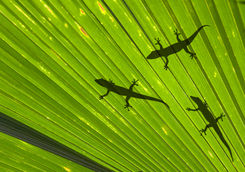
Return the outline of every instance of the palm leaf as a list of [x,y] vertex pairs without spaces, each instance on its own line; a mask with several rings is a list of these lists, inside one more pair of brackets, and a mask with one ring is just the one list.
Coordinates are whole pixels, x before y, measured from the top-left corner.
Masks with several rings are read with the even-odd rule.
[[[0,2],[0,42],[1,48],[0,69],[0,111],[112,170],[135,171],[244,171],[245,151],[244,147],[245,135],[244,121],[245,107],[245,58],[244,5],[235,1],[211,0],[198,1],[184,0],[143,0],[139,1],[135,0],[55,0],[49,1],[45,0],[35,1],[5,0]],[[165,58],[151,60],[145,59],[151,52],[159,49],[154,38],[159,38],[164,48],[177,42],[174,32],[176,28],[181,34],[180,39],[185,40],[196,31],[201,25],[210,25],[200,31],[188,48],[192,52],[196,53],[197,59],[191,59],[184,50],[169,56],[169,70],[164,70]],[[124,108],[125,98],[112,92],[101,101],[98,96],[105,93],[106,89],[97,84],[94,80],[99,78],[110,79],[117,85],[127,88],[131,85],[132,79],[138,79],[138,85],[133,91],[162,100],[168,104],[170,108],[158,102],[131,98],[130,103],[132,107],[129,112]],[[194,96],[206,101],[214,117],[218,117],[222,113],[226,114],[224,120],[218,122],[218,126],[232,153],[213,129],[207,129],[207,135],[201,136],[199,132],[208,122],[200,112],[186,111],[188,107],[193,108],[197,106],[189,96]],[[9,148],[17,146],[13,144],[6,150],[0,149],[7,159],[0,158],[2,168],[15,168],[21,170],[22,166],[14,165]],[[15,139],[2,135],[4,142],[20,142]],[[54,155],[39,150],[40,156],[53,157]],[[20,153],[28,155],[34,146],[25,151],[16,149]],[[79,168],[75,163],[68,168]],[[50,159],[51,163],[55,163],[55,159]],[[31,163],[30,158],[25,161]]]

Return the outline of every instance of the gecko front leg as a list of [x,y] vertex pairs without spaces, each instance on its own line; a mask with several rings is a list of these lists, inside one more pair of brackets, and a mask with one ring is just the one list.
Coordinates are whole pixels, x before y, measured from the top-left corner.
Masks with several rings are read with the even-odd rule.
[[102,95],[98,98],[101,100],[102,99],[109,94],[110,91],[108,89],[107,92],[103,95]]

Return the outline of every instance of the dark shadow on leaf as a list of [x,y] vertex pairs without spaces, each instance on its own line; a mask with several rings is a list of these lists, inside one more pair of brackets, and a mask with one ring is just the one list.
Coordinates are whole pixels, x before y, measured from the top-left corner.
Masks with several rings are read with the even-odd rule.
[[245,1],[236,1],[239,3],[245,5]]
[[4,133],[11,136],[21,140],[35,146],[52,153],[56,155],[60,156],[90,169],[96,171],[106,172],[111,171],[106,167],[103,166],[74,150],[57,141],[34,129],[24,124],[19,121],[0,112],[0,132]]

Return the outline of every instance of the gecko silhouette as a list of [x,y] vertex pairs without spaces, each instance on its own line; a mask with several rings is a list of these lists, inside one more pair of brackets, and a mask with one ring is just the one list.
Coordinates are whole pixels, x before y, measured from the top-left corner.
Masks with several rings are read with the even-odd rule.
[[147,57],[147,59],[155,59],[163,56],[164,58],[165,56],[166,62],[164,67],[167,71],[168,67],[168,62],[169,64],[168,56],[169,56],[182,50],[183,48],[189,55],[190,53],[191,58],[195,57],[196,54],[192,52],[189,51],[187,46],[192,42],[197,35],[201,29],[210,25],[204,25],[200,27],[199,28],[196,32],[195,32],[188,38],[184,40],[180,40],[179,35],[181,34],[177,32],[177,28],[174,32],[176,36],[178,42],[171,45],[165,48],[164,49],[162,45],[160,42],[159,37],[157,40],[156,38],[154,39],[158,42],[155,44],[160,46],[160,49],[158,50],[152,51]]
[[164,104],[169,108],[169,106],[163,101],[159,99],[148,96],[138,93],[134,92],[133,89],[133,88],[136,84],[137,87],[138,85],[136,80],[133,80],[133,82],[129,88],[129,89],[124,88],[120,86],[115,85],[111,80],[109,81],[108,81],[104,79],[95,79],[95,82],[104,87],[107,88],[107,92],[103,95],[102,95],[98,98],[102,99],[110,93],[108,92],[113,92],[120,95],[125,96],[126,96],[125,102],[126,100],[126,105],[123,107],[126,108],[129,110],[129,107],[133,107],[129,104],[129,99],[132,97],[136,98],[143,99],[151,100],[163,103]]
[[200,130],[201,136],[203,132],[206,136],[206,130],[211,127],[213,127],[213,128],[221,140],[228,150],[231,156],[233,162],[233,158],[231,150],[222,133],[217,124],[217,123],[220,118],[223,122],[223,119],[222,119],[225,115],[224,116],[222,112],[221,115],[219,117],[215,118],[214,117],[210,111],[209,112],[208,106],[206,102],[202,102],[202,100],[200,98],[192,96],[190,96],[193,101],[197,104],[198,108],[195,109],[187,108],[188,111],[198,111],[198,110],[202,113],[205,118],[209,123],[210,124],[207,124],[205,128]]

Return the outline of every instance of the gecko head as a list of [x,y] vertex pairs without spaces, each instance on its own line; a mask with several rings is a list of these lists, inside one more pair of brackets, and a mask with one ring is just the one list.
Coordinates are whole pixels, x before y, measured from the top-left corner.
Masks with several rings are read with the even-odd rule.
[[101,78],[102,79],[95,79],[95,82],[100,85],[104,87],[109,87],[107,86],[111,85],[109,81],[106,80]]
[[197,105],[202,104],[202,100],[200,98],[192,96],[189,97],[197,104]]
[[109,81],[105,81],[107,80],[100,78],[102,79],[95,79],[95,82],[100,85],[103,86]]
[[156,51],[152,51],[146,58],[147,59],[155,59],[159,57],[160,57],[160,55],[158,51],[159,50],[154,50]]

